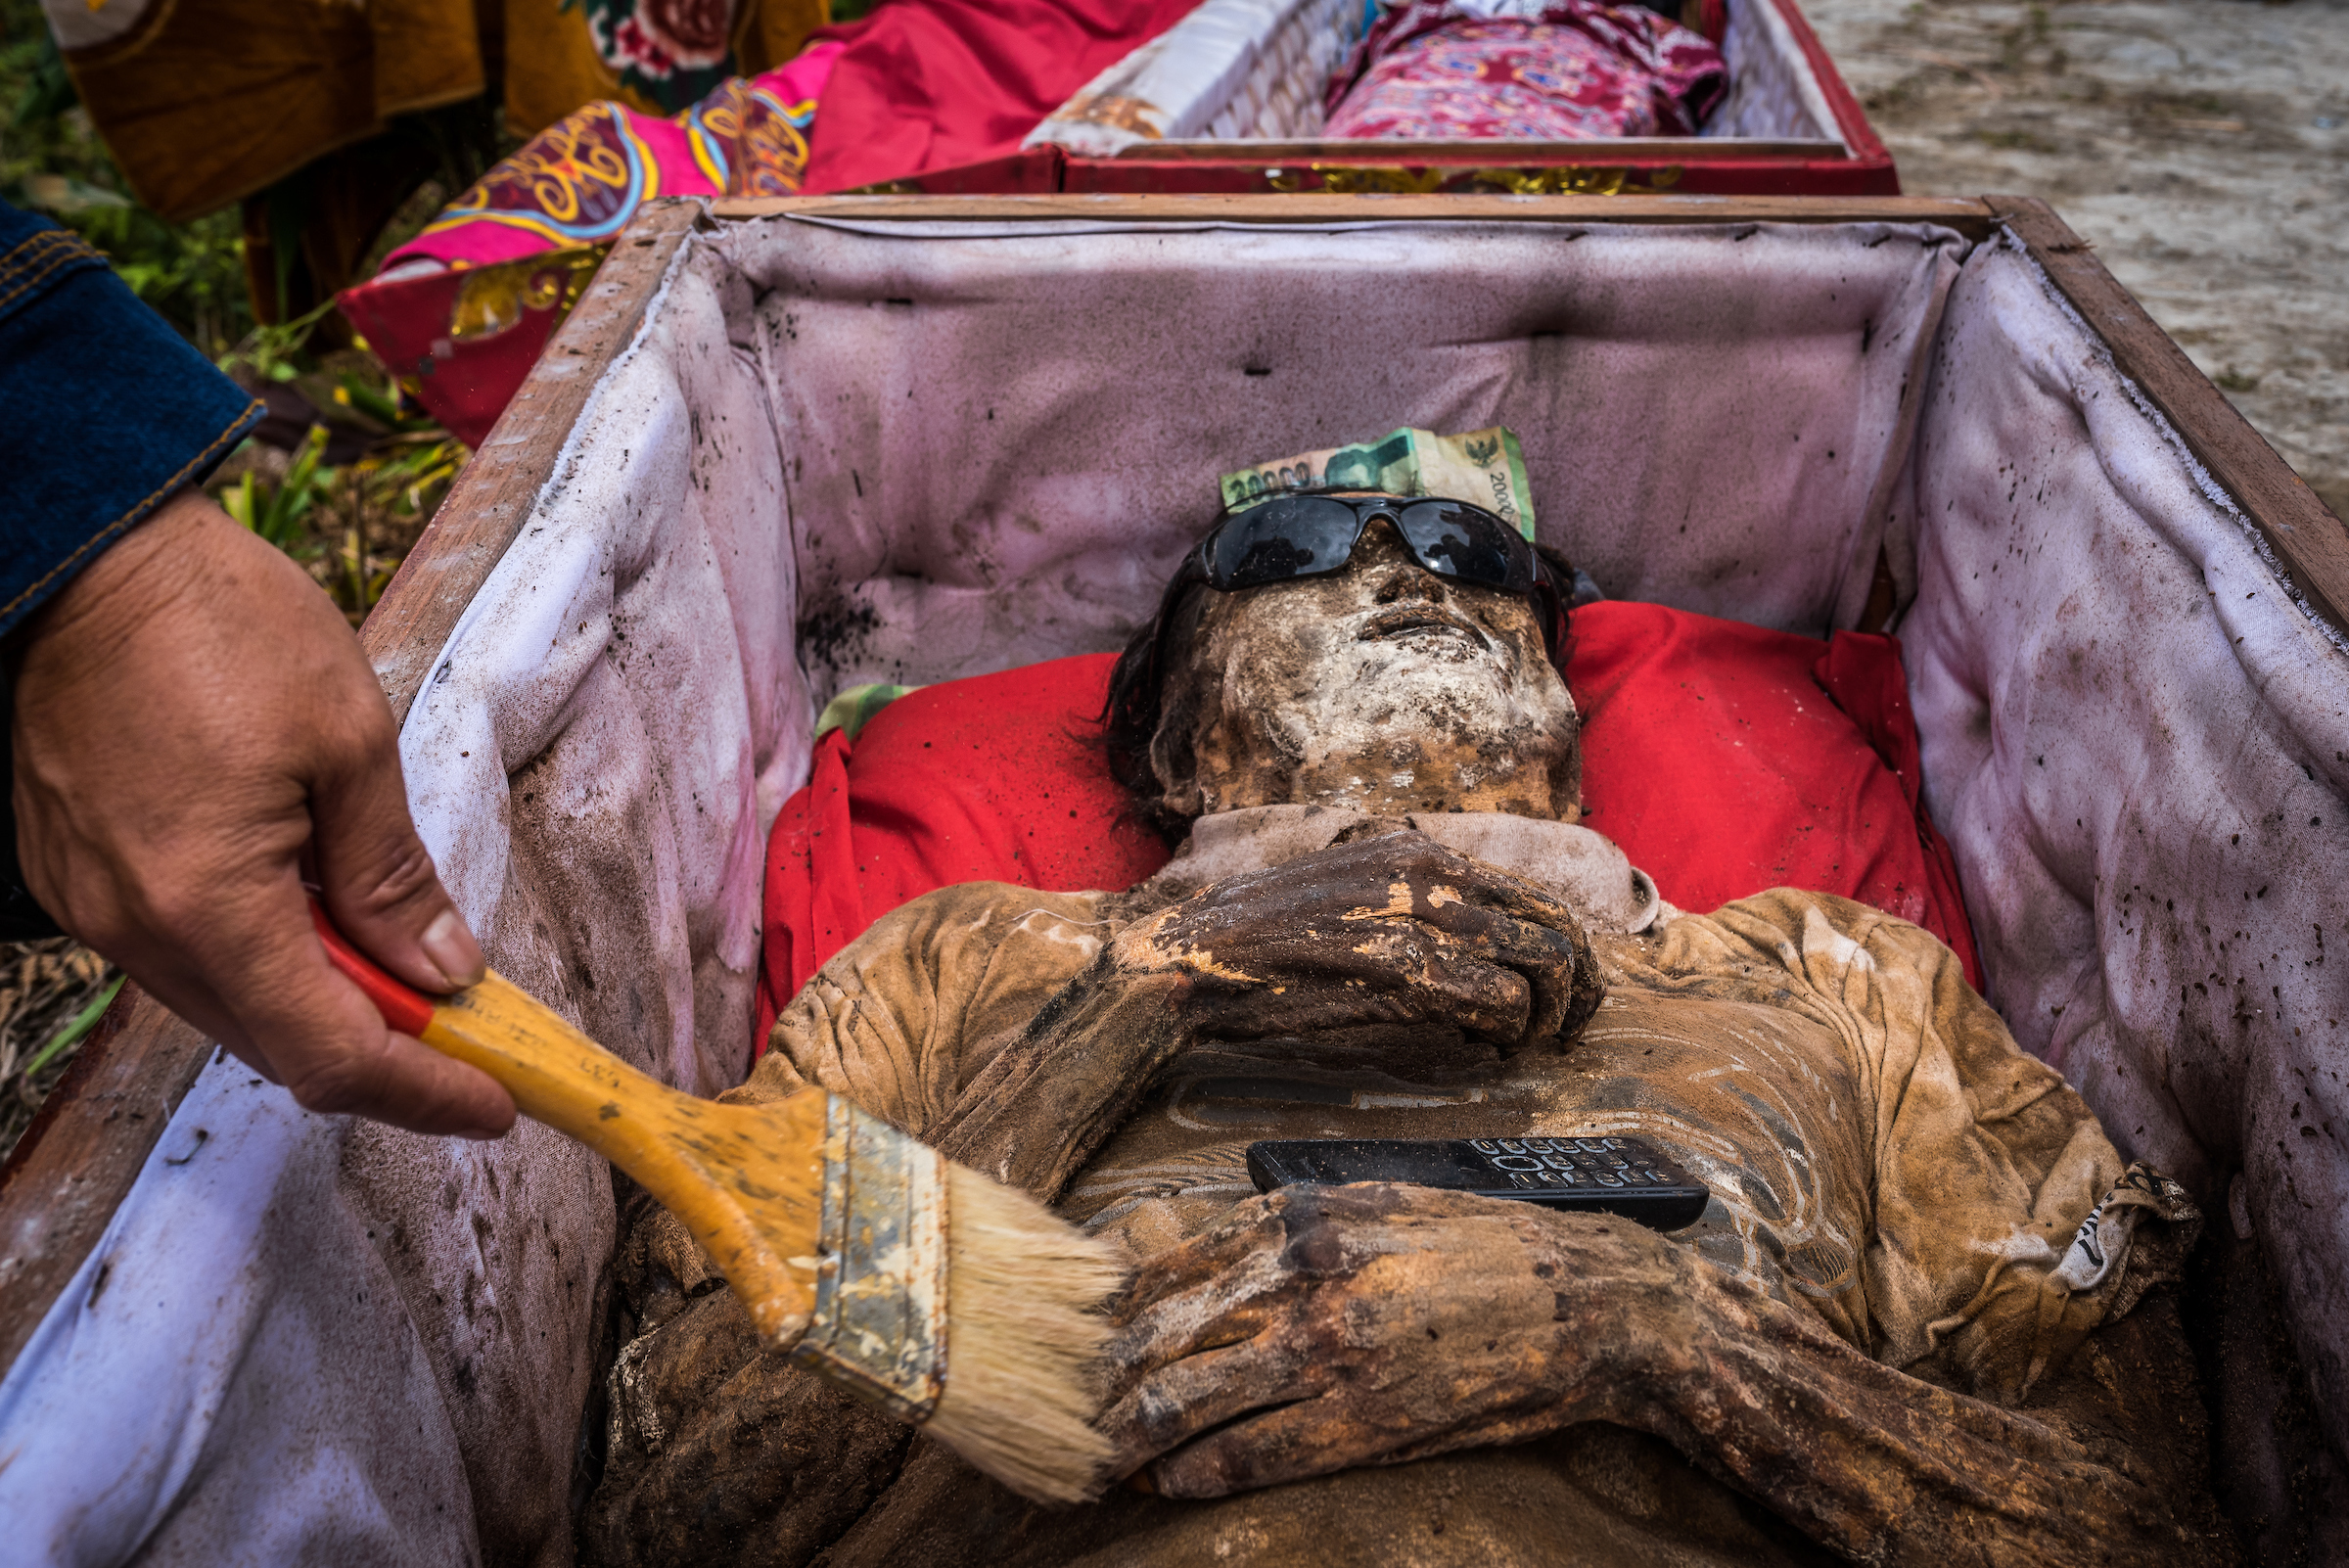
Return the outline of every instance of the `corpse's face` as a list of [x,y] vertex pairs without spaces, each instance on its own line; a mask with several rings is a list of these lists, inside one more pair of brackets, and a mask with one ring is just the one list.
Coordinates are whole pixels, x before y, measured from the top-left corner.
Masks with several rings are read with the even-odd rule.
[[1206,696],[1193,718],[1193,814],[1286,803],[1338,807],[1381,815],[1451,810],[1492,810],[1571,822],[1579,813],[1579,722],[1571,698],[1548,659],[1535,610],[1525,598],[1440,578],[1415,564],[1389,524],[1373,521],[1345,572],[1232,593],[1207,592],[1191,669]]

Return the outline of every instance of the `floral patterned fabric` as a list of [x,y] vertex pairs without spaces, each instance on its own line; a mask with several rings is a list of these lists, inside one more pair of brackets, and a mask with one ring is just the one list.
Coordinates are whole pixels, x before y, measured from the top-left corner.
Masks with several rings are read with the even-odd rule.
[[732,20],[729,0],[576,0],[598,56],[623,85],[670,111],[682,110],[724,84],[730,64],[729,35]]
[[1593,0],[1408,0],[1381,17],[1332,82],[1328,138],[1566,140],[1599,137],[1694,135],[1727,87],[1726,66],[1714,43],[1638,5],[1608,6]]
[[612,100],[591,103],[539,133],[445,208],[412,241],[386,258],[385,271],[423,257],[454,266],[486,265],[555,249],[602,244],[617,236],[647,199],[679,195],[789,195],[802,189],[818,96],[843,46],[830,40],[818,42],[783,68],[753,77],[728,77],[699,102],[670,119],[647,115]]

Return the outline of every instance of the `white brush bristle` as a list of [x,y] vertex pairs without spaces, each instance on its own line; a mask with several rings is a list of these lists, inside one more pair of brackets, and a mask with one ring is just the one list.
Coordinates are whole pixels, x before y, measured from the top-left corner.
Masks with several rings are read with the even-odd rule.
[[1086,1237],[1026,1194],[948,1162],[947,1346],[944,1393],[923,1428],[1008,1488],[1039,1501],[1074,1502],[1097,1496],[1111,1447],[1090,1423],[1099,1407],[1098,1359],[1110,1327],[1094,1309],[1125,1280],[1127,1265],[1115,1246]]

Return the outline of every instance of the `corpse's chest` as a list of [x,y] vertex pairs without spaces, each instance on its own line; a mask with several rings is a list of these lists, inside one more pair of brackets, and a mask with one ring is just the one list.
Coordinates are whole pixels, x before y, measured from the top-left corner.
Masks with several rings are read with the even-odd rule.
[[1256,1191],[1245,1165],[1248,1144],[1267,1138],[1646,1138],[1712,1190],[1704,1216],[1675,1236],[1775,1294],[1800,1293],[1822,1305],[1856,1290],[1858,1256],[1868,1230],[1869,1138],[1845,1044],[1831,1030],[1798,1013],[1761,1003],[1617,991],[1567,1050],[1520,1052],[1481,1074],[1414,1074],[1407,1060],[1348,1072],[1316,1067],[1270,1047],[1176,1065],[1071,1185],[1062,1207],[1076,1221],[1116,1233],[1140,1257],[1193,1234]]

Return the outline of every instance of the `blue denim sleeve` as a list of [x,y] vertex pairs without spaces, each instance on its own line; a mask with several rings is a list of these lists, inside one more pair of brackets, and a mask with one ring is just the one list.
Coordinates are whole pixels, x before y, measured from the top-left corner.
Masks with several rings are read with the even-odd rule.
[[45,219],[0,204],[0,635],[4,635],[114,541],[175,491],[207,476],[261,415],[262,406],[219,372],[127,288],[87,242]]

